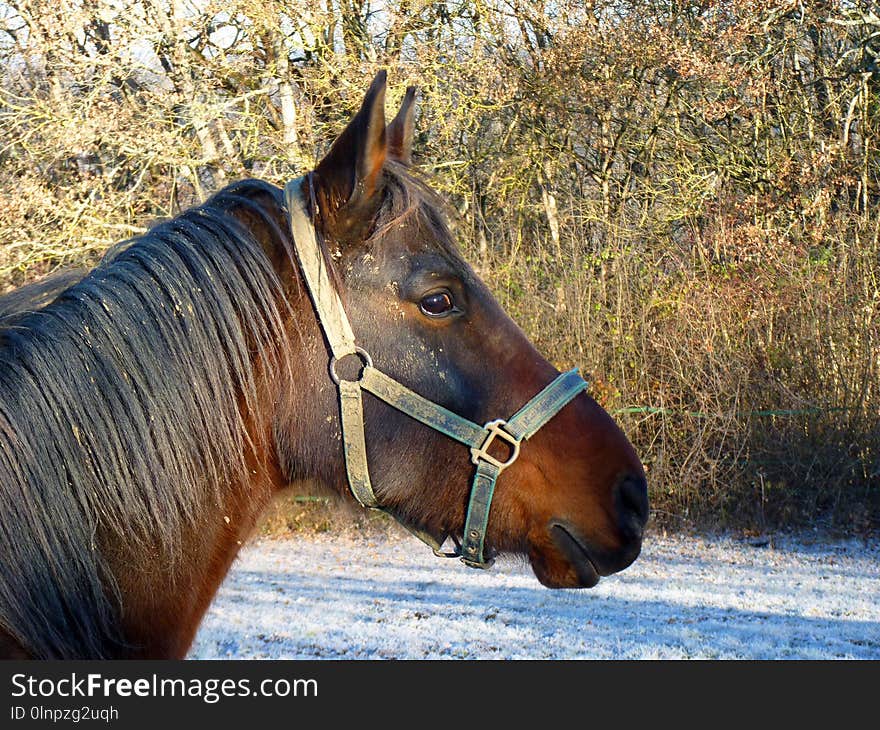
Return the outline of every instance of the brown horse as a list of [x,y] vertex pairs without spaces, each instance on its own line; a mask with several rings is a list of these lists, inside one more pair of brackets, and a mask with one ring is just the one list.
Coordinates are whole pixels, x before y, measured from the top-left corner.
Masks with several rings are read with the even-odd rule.
[[[101,264],[75,283],[9,318],[0,333],[0,655],[39,658],[183,657],[221,581],[272,496],[301,479],[317,480],[348,495],[338,400],[327,370],[328,348],[291,246],[290,221],[282,190],[251,179],[231,185],[201,205],[110,251]],[[370,352],[376,366],[408,388],[478,424],[516,411],[559,374],[505,313],[458,252],[438,198],[411,174],[412,91],[391,124],[384,122],[385,73],[375,77],[361,108],[302,186],[312,222],[359,345]],[[644,470],[624,434],[596,402],[581,392],[523,446],[521,456],[499,477],[486,532],[487,551],[526,554],[540,582],[549,587],[587,587],[630,564],[639,553],[648,507]],[[433,536],[461,536],[474,470],[465,447],[368,395],[363,402],[366,445],[376,496],[402,523]]]

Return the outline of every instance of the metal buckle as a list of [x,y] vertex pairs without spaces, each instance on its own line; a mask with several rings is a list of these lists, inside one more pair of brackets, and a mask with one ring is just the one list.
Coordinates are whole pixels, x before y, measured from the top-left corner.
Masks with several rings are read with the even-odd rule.
[[[517,438],[503,428],[508,424],[504,419],[498,419],[487,423],[484,427],[489,432],[484,441],[479,448],[471,447],[472,462],[477,466],[481,460],[498,467],[499,472],[514,462],[519,456],[521,440]],[[511,446],[512,451],[507,460],[503,462],[490,455],[487,451],[497,436]]]
[[[346,354],[341,357],[343,359],[352,355],[359,357],[363,366],[358,378],[352,382],[360,382],[363,378],[363,370],[367,367],[373,367],[373,362],[368,352],[360,347],[355,347],[355,351]],[[331,378],[336,385],[340,384],[340,378],[336,371],[336,365],[339,360],[334,354],[329,361],[329,373]]]

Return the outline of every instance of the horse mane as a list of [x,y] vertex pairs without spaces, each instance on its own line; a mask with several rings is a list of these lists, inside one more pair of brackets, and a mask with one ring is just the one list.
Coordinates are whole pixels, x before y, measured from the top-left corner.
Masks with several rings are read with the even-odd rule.
[[231,213],[238,209],[264,222],[272,235],[283,238],[269,212],[254,199],[268,195],[280,207],[280,190],[250,179],[227,187],[206,203],[110,250],[99,265],[40,308],[6,302],[5,310],[16,315],[0,329],[0,505],[0,625],[36,658],[111,657],[121,649],[119,598],[99,541],[106,535],[173,565],[187,527],[194,524],[206,499],[219,499],[224,484],[247,481],[248,434],[244,420],[258,411],[254,364],[277,363],[283,352],[283,286],[261,245]]

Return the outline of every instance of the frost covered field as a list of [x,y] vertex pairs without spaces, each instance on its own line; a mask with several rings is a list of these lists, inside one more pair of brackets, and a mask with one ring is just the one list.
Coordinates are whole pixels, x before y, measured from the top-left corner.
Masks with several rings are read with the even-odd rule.
[[191,653],[191,658],[339,658],[344,659],[573,658],[880,659],[880,543],[859,541],[814,543],[782,537],[761,548],[728,538],[649,537],[637,563],[588,591],[551,591],[542,587],[523,562],[500,562],[490,571],[470,570],[454,560],[438,560],[414,538],[403,536],[366,538],[326,536],[257,542],[244,550],[207,614]]

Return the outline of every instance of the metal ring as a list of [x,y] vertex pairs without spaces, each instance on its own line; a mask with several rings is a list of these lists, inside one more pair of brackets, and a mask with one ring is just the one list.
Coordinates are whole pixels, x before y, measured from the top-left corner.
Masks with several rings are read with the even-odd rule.
[[[351,355],[357,355],[361,360],[363,367],[357,379],[351,382],[360,382],[363,378],[364,369],[368,367],[373,367],[373,362],[371,357],[367,351],[360,347],[355,347],[355,351],[346,354],[342,356],[343,359]],[[329,361],[329,370],[330,376],[334,383],[339,385],[341,380],[336,371],[336,365],[339,360],[334,354]]]

